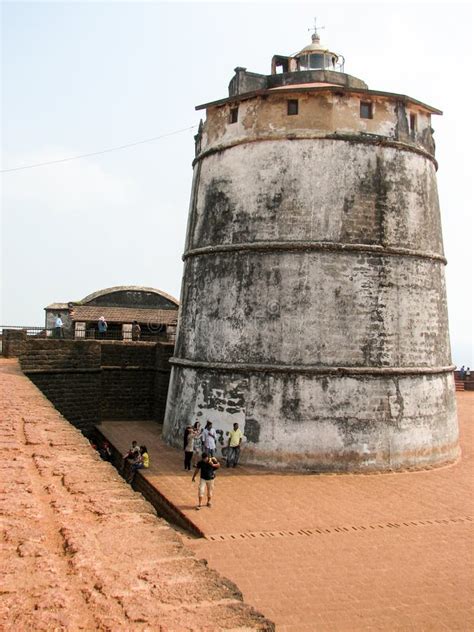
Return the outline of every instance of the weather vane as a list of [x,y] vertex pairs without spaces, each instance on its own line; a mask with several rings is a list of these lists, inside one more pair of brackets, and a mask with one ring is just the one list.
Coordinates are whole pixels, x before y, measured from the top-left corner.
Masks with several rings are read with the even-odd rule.
[[312,38],[315,39],[320,39],[318,31],[323,29],[326,27],[324,26],[317,27],[317,20],[315,16],[314,21],[314,27],[307,30],[309,31],[313,31]]

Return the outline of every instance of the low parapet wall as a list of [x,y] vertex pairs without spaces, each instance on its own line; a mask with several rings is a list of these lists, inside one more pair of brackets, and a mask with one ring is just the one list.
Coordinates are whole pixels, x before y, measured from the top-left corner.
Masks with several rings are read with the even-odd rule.
[[164,416],[170,371],[168,360],[173,351],[173,344],[137,342],[82,340],[28,339],[24,344],[20,357],[20,363],[23,371],[69,421],[86,433],[97,423],[104,419],[124,420],[133,419],[154,419],[160,422]]
[[27,330],[9,329],[3,329],[2,334],[2,355],[6,358],[12,358],[19,357],[23,350],[27,339]]
[[459,370],[455,370],[454,373],[455,378],[457,381],[461,381],[464,386],[464,390],[474,390],[474,374],[470,374],[469,376],[464,375],[464,377],[461,377],[461,374]]

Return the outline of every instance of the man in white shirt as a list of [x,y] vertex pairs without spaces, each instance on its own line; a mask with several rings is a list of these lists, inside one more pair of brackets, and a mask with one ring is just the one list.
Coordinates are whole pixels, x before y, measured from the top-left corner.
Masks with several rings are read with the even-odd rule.
[[210,457],[214,456],[216,448],[216,432],[212,426],[212,422],[208,421],[205,428],[203,432],[203,436],[204,450]]
[[54,336],[56,338],[63,338],[63,322],[61,318],[60,314],[57,314],[57,317],[55,321]]

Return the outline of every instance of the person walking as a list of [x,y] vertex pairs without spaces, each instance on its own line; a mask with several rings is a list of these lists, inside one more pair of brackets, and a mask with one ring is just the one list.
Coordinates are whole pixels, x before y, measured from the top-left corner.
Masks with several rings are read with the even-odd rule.
[[226,463],[227,467],[233,466],[234,468],[237,466],[240,456],[240,449],[243,437],[243,435],[239,427],[238,423],[233,423],[233,430],[229,434],[228,444],[227,451],[227,458]]
[[207,420],[206,426],[203,432],[203,437],[204,451],[211,457],[213,457],[216,449],[216,438],[217,440],[216,432],[212,426],[212,422]]
[[185,430],[184,435],[184,469],[191,471],[191,466],[192,459],[194,452],[194,434],[192,426],[188,425]]
[[198,505],[196,506],[196,510],[200,510],[204,497],[205,492],[207,492],[207,506],[212,507],[212,501],[216,471],[220,466],[220,464],[215,457],[210,457],[205,451],[202,455],[201,460],[196,464],[192,479],[192,482],[194,482],[198,471],[200,471],[200,480],[198,490]]

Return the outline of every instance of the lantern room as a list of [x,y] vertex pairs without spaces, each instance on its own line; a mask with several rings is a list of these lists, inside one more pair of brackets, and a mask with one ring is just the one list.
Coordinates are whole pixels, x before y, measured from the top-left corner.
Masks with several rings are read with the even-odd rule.
[[277,74],[289,72],[320,70],[325,71],[344,72],[344,57],[330,50],[321,44],[320,37],[317,29],[315,27],[311,43],[302,49],[301,51],[290,57],[285,57],[277,55],[273,57],[272,64],[272,74]]
[[312,36],[312,43],[301,50],[295,57],[297,61],[297,70],[329,70],[333,71],[344,72],[344,57],[333,52],[321,45],[319,34],[315,31]]

